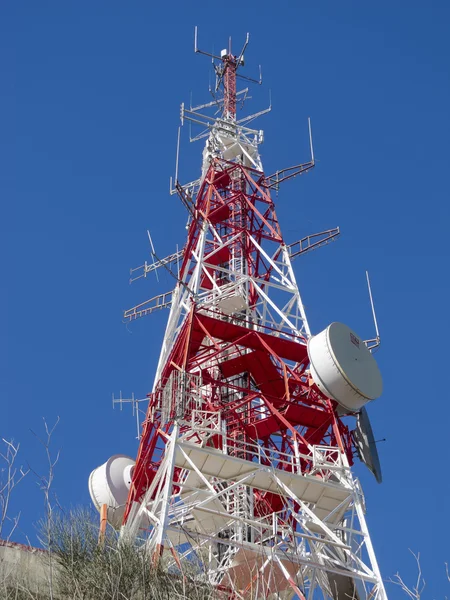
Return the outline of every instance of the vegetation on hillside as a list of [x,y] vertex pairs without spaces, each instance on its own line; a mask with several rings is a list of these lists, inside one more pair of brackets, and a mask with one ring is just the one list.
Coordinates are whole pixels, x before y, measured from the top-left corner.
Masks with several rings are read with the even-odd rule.
[[101,544],[98,539],[98,516],[86,509],[77,509],[64,514],[60,512],[52,514],[51,521],[45,520],[40,525],[41,541],[46,551],[41,555],[42,569],[41,580],[37,581],[35,575],[27,578],[23,572],[19,578],[17,573],[3,579],[0,597],[6,600],[51,600],[175,600],[179,599],[212,600],[218,597],[208,583],[199,562],[185,561],[175,568],[168,568],[163,557],[156,566],[145,545],[124,542],[113,529],[108,528]]

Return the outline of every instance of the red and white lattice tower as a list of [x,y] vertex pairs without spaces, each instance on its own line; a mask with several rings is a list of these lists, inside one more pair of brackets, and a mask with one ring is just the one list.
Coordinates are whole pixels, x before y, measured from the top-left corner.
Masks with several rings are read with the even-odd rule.
[[[142,276],[160,267],[178,266],[176,289],[124,312],[129,321],[170,305],[170,313],[135,464],[128,457],[116,456],[91,474],[90,489],[96,506],[106,505],[108,520],[128,536],[143,536],[156,558],[163,554],[177,565],[182,557],[197,555],[204,561],[210,582],[231,598],[353,598],[379,600],[387,598],[366,524],[363,492],[350,467],[356,450],[372,469],[369,447],[372,442],[364,404],[381,394],[381,379],[371,351],[379,339],[364,342],[346,326],[336,323],[312,337],[292,265],[293,258],[338,236],[339,229],[322,232],[288,245],[284,241],[271,193],[283,181],[314,168],[313,152],[309,162],[266,176],[258,153],[263,133],[245,126],[255,115],[237,120],[236,105],[246,92],[236,92],[236,82],[243,64],[243,52],[234,56],[230,48],[214,58],[217,83],[212,103],[195,108],[182,107],[181,118],[203,125],[204,146],[201,178],[184,186],[176,179],[174,187],[189,214],[187,242],[182,250],[162,260],[143,265]],[[220,116],[208,117],[203,111],[220,107]]]

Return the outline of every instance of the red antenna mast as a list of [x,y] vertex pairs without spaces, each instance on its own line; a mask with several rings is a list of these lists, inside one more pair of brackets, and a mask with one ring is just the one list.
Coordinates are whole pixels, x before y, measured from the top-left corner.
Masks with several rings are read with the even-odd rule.
[[236,82],[237,58],[230,54],[223,56],[224,70],[224,117],[234,121],[236,117]]
[[188,233],[184,248],[161,260],[152,246],[152,262],[132,271],[135,280],[163,267],[176,279],[176,287],[124,312],[129,322],[165,307],[171,308],[135,463],[128,457],[116,456],[91,474],[90,491],[96,506],[109,505],[108,518],[125,535],[142,539],[158,559],[164,552],[174,569],[185,556],[202,558],[207,579],[229,598],[303,597],[386,599],[385,591],[366,524],[361,486],[350,470],[356,452],[380,480],[381,476],[365,404],[381,395],[381,377],[367,344],[345,325],[336,322],[312,337],[292,264],[294,258],[331,241],[340,234],[336,227],[287,244],[283,238],[271,193],[284,181],[307,172],[315,166],[310,127],[311,160],[266,176],[258,150],[264,134],[246,125],[271,108],[237,120],[237,100],[246,99],[247,89],[237,91],[237,79],[261,82],[241,75],[248,39],[239,55],[232,55],[231,44],[217,56],[199,50],[195,31],[195,51],[212,57],[217,80],[211,103],[181,109],[181,119],[200,127],[192,140],[205,139],[201,177],[184,185],[178,181],[178,159],[173,193],[177,193],[188,212]]

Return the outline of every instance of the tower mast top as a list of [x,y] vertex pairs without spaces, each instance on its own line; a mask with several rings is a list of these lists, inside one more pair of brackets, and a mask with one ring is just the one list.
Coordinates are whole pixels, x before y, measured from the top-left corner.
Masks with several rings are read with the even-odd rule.
[[221,101],[223,103],[222,112],[222,118],[232,121],[236,121],[236,110],[237,98],[236,81],[238,77],[258,84],[262,84],[261,69],[260,70],[260,76],[258,80],[247,77],[238,73],[239,68],[245,66],[244,55],[248,45],[250,37],[247,33],[245,42],[239,54],[235,56],[232,52],[231,36],[229,39],[228,49],[221,49],[220,56],[198,49],[198,28],[195,26],[194,52],[202,54],[211,57],[216,77],[215,91],[214,97],[221,90],[223,94]]
[[222,73],[224,92],[224,100],[223,117],[232,120],[236,120],[236,74],[238,65],[236,59],[237,58],[230,53],[223,55],[223,64]]

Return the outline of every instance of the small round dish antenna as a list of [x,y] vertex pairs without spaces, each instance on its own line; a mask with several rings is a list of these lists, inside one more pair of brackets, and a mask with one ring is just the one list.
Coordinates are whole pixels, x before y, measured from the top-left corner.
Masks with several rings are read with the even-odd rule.
[[358,413],[356,427],[354,434],[355,446],[360,459],[368,468],[373,474],[378,483],[382,483],[382,475],[380,462],[376,444],[366,407],[362,407],[360,412]]
[[121,525],[129,490],[131,483],[132,473],[135,463],[133,459],[124,455],[114,455],[105,463],[94,470],[91,474],[89,480],[89,490],[93,503],[99,512],[103,504],[108,505],[107,514],[107,520],[115,529],[119,529]]

